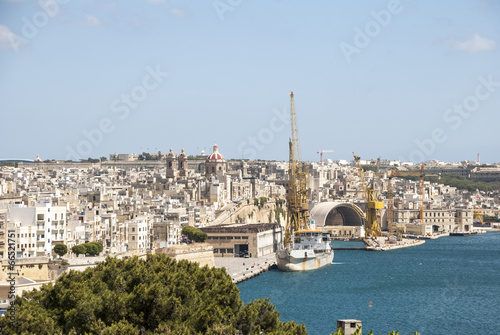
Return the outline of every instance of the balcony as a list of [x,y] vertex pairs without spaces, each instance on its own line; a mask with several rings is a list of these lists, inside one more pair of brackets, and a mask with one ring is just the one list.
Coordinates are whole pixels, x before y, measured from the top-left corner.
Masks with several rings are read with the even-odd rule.
[[45,231],[45,225],[37,225],[37,230],[41,231]]

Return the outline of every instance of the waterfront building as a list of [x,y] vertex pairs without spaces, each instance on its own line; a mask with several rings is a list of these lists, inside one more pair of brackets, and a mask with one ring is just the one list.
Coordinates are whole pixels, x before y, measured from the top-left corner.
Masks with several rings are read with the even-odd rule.
[[270,223],[244,224],[233,224],[212,226],[199,228],[208,235],[206,242],[214,247],[214,257],[244,257],[248,255],[250,257],[262,257],[277,251],[282,242],[283,236],[283,227],[278,224]]

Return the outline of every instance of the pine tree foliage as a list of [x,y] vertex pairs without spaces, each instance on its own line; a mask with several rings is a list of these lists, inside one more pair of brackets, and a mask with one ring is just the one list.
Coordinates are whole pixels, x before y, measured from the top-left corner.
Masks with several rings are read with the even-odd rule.
[[124,260],[108,257],[105,262],[81,272],[71,271],[61,276],[54,285],[44,285],[42,289],[24,293],[22,297],[17,297],[15,301],[15,325],[10,324],[10,311],[0,320],[0,324],[3,334],[37,334],[42,335],[69,334],[259,334],[263,332],[267,334],[307,334],[304,325],[298,325],[294,322],[283,323],[279,319],[280,314],[268,300],[256,300],[244,306],[239,296],[239,291],[225,270],[198,266],[198,264],[186,261],[176,261],[163,255],[148,255],[146,261],[136,257]]

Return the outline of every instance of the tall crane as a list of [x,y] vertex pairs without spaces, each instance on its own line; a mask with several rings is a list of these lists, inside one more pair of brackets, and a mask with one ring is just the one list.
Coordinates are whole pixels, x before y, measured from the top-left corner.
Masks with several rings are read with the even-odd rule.
[[377,237],[381,231],[380,226],[378,222],[380,217],[379,210],[383,208],[383,203],[377,199],[375,190],[371,187],[367,186],[364,179],[364,172],[360,162],[360,157],[355,155],[353,151],[353,155],[358,167],[359,176],[361,180],[365,201],[367,202],[366,217],[366,223],[365,238],[370,236]]
[[394,171],[390,171],[388,174],[388,185],[387,198],[388,202],[387,209],[388,233],[388,240],[393,242],[396,238],[397,234],[397,230],[394,224],[394,203],[392,187],[392,178],[394,177],[395,173]]
[[316,152],[319,154],[320,154],[320,158],[321,166],[323,166],[323,153],[332,152],[334,152],[334,150],[320,150]]
[[308,165],[301,162],[300,155],[300,150],[296,117],[293,92],[290,93],[291,105],[291,133],[292,137],[289,141],[289,179],[287,201],[288,219],[285,234],[285,247],[289,245],[294,231],[304,229],[308,229],[310,226],[308,202],[307,180],[309,172]]

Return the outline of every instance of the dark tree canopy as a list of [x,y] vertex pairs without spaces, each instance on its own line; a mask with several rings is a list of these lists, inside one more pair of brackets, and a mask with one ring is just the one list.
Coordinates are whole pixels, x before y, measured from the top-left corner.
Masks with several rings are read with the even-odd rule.
[[294,322],[280,322],[279,314],[268,300],[256,300],[244,306],[239,296],[239,291],[225,270],[206,267],[201,268],[195,263],[184,261],[176,261],[163,255],[148,255],[147,260],[142,260],[136,257],[126,260],[120,260],[108,257],[105,262],[81,272],[71,271],[61,276],[54,285],[44,285],[40,291],[25,292],[22,297],[16,297],[16,323],[13,327],[10,323],[10,312],[0,319],[0,324],[3,334],[36,334],[40,335],[69,334],[220,334],[307,334],[304,325],[298,325]]
[[59,255],[61,257],[65,255],[68,251],[68,247],[65,244],[61,243],[57,243],[54,247],[53,249],[55,253]]
[[88,254],[92,256],[96,256],[97,255],[101,252],[103,251],[103,246],[101,242],[90,242],[86,243],[74,246],[72,248],[73,253],[78,254],[76,255],[83,254]]
[[207,234],[200,230],[194,227],[190,226],[184,226],[182,229],[182,234],[187,236],[186,237],[190,240],[196,242],[203,243],[207,238]]

